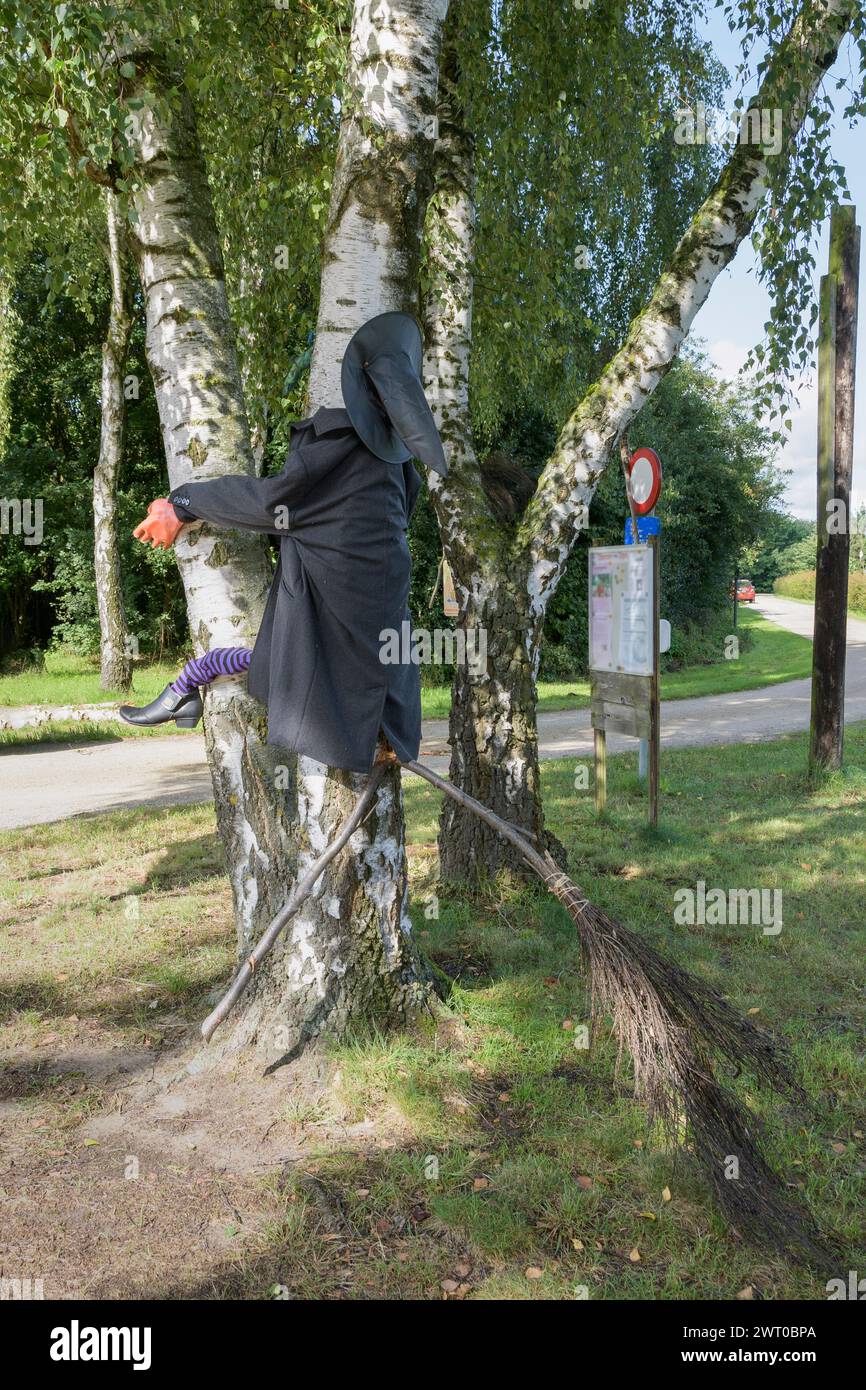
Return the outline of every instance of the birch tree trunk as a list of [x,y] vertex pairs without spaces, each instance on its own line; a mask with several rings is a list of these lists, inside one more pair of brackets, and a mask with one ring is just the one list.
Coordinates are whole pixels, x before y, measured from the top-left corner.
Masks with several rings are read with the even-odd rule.
[[93,480],[94,570],[100,633],[100,683],[103,690],[125,692],[131,687],[132,659],[124,608],[117,522],[117,485],[122,463],[125,421],[124,373],[133,320],[127,304],[123,260],[123,219],[115,192],[105,190],[111,292],[108,325],[102,347],[100,449]]
[[[144,106],[128,113],[136,160],[132,205],[138,218],[128,235],[141,279],[146,315],[146,353],[156,395],[170,485],[235,472],[254,472],[226,291],[222,258],[192,107],[181,80],[148,51],[123,55],[136,66],[136,78],[127,85],[127,95],[141,98]],[[275,750],[263,746],[263,709],[247,695],[244,680],[218,682],[206,699],[205,732],[218,820],[234,895],[239,955],[243,954],[280,903],[294,875],[294,853],[290,830],[295,801],[290,777],[278,793]],[[270,569],[263,539],[254,535],[199,527],[182,534],[175,548],[185,592],[193,645],[198,655],[215,646],[253,645],[269,587]],[[177,83],[180,93],[169,100],[168,94]]]
[[[343,405],[339,370],[348,339],[372,316],[391,310],[416,312],[422,224],[432,182],[433,132],[441,32],[447,6],[444,0],[409,0],[386,7],[377,0],[357,0],[353,15],[344,110],[325,239],[319,311],[309,390],[309,408]],[[253,1040],[267,1046],[273,1021],[295,1011],[298,991],[303,989],[306,1015],[302,1036],[277,1030],[276,1051],[291,1055],[308,1035],[323,1032],[342,1037],[358,1021],[383,1026],[404,1024],[428,996],[411,935],[400,772],[388,772],[377,795],[373,816],[319,880],[316,890],[272,953],[273,967],[253,991],[230,1046]],[[299,873],[318,857],[365,785],[366,776],[333,769],[302,755],[297,770],[301,843]],[[303,980],[286,960],[301,948],[309,958]]]
[[[558,847],[545,837],[539,779],[535,681],[542,624],[531,613],[528,595],[528,555],[516,545],[514,528],[496,518],[485,493],[473,440],[469,401],[475,212],[474,151],[458,105],[458,57],[450,45],[443,56],[439,95],[435,190],[428,209],[426,231],[430,287],[425,302],[425,386],[450,460],[447,479],[429,472],[428,481],[446,556],[453,572],[460,608],[458,626],[466,632],[466,651],[486,650],[485,665],[465,661],[455,666],[449,724],[450,780],[502,817],[526,829],[555,851]],[[445,879],[460,881],[488,876],[506,867],[523,878],[527,871],[521,856],[481,820],[446,797],[440,817],[439,846],[440,872]]]
[[[427,302],[427,382],[452,465],[448,480],[429,479],[446,553],[453,568],[461,606],[461,625],[482,624],[488,631],[488,664],[481,680],[462,668],[456,671],[450,729],[452,781],[505,817],[541,833],[535,718],[535,688],[545,614],[578,536],[586,524],[591,500],[614,445],[670,367],[712,285],[751,230],[766,190],[767,158],[760,146],[738,143],[713,191],[693,218],[643,312],[633,321],[625,342],[566,423],[534,494],[514,532],[502,532],[487,504],[472,443],[468,409],[468,368],[471,345],[473,206],[471,149],[443,82],[437,192],[429,209],[428,236],[433,286]],[[813,0],[783,40],[752,105],[760,110],[782,109],[784,133],[782,159],[792,147],[816,91],[855,15],[853,0]],[[492,874],[510,861],[502,843],[477,831],[448,808],[444,810],[440,833],[440,861],[444,875],[457,880]]]

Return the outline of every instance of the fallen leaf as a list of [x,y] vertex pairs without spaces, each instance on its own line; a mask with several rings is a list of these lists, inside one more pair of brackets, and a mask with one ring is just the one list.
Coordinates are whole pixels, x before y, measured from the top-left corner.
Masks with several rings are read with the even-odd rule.
[[370,1195],[370,1189],[364,1188],[360,1188],[355,1190],[355,1195],[360,1198],[365,1198]]
[[754,1299],[754,1291],[752,1286],[744,1286],[735,1296],[736,1299],[741,1301]]
[[641,1257],[638,1247],[633,1247],[629,1254],[629,1258],[631,1262],[641,1262]]
[[542,1268],[537,1266],[528,1266],[525,1271],[525,1276],[527,1279],[536,1280],[542,1278],[544,1272]]
[[755,1016],[761,1012],[761,1007],[757,1006],[747,1010],[747,1016]]
[[98,1144],[98,1140],[94,1138],[87,1138],[83,1141],[85,1146],[95,1146]]
[[669,1187],[665,1186],[662,1191],[662,1200],[666,1203],[671,1201],[671,1192]]
[[846,1144],[838,1142],[834,1142],[831,1147],[834,1152],[838,1154],[844,1154],[846,1151]]
[[563,1021],[561,1027],[565,1030],[573,1030],[574,1026],[573,1019],[568,1018]]
[[473,1186],[473,1191],[480,1191],[486,1189],[489,1185],[489,1180],[485,1177],[478,1177],[474,1179]]
[[441,1281],[440,1286],[443,1291],[447,1293],[452,1293],[456,1292],[459,1286],[457,1281],[453,1279],[447,1278]]
[[811,871],[812,867],[811,863],[799,862],[799,867],[807,871]]
[[585,1190],[590,1189],[593,1184],[593,1180],[590,1176],[582,1175],[576,1178],[576,1182],[579,1187]]
[[642,1211],[638,1214],[643,1218],[652,1221],[657,1220],[656,1214],[648,1210]]
[[577,1251],[581,1251],[585,1248],[583,1242],[576,1238],[572,1238],[571,1241],[573,1248]]
[[509,1091],[504,1091],[498,1096],[498,1100],[504,1103],[510,1101],[511,1095]]

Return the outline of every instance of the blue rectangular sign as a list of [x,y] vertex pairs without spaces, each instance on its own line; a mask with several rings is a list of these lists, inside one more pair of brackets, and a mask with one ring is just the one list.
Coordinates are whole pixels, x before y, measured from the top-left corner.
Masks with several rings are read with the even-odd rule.
[[[638,535],[638,543],[645,543],[650,536],[661,534],[662,528],[660,517],[650,515],[637,518]],[[634,544],[633,526],[631,516],[625,520],[624,535],[624,543],[628,545]]]

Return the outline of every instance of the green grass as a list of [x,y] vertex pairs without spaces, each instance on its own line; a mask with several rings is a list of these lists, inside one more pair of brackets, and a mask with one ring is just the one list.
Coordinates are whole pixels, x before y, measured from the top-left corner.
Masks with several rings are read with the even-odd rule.
[[[98,663],[87,657],[66,650],[46,653],[44,668],[29,667],[20,673],[0,675],[0,706],[90,704],[130,700],[129,696],[117,691],[103,691],[100,686]],[[133,702],[143,704],[152,700],[177,673],[177,666],[168,662],[135,666],[133,678]]]
[[[811,674],[811,643],[806,639],[779,629],[756,612],[740,609],[741,624],[749,639],[738,659],[725,660],[662,674],[662,699],[676,699],[754,689]],[[98,674],[87,659],[73,654],[54,653],[47,656],[45,670],[0,676],[0,705],[95,703],[113,698],[98,688]],[[68,739],[79,740],[149,736],[160,731],[139,731],[119,721],[65,721],[11,731],[0,731],[0,746]],[[545,712],[589,706],[589,680],[576,676],[568,680],[540,682],[538,689],[538,711]],[[136,668],[133,696],[114,696],[138,704],[149,703],[176,673],[177,667],[167,664]],[[451,686],[423,686],[422,691],[422,715],[424,719],[448,719],[451,701]],[[178,733],[172,723],[161,732]]]
[[739,626],[751,639],[737,659],[723,659],[718,662],[663,674],[661,680],[662,699],[675,699],[756,689],[795,679],[807,678],[811,675],[812,645],[810,640],[776,626],[756,611],[739,606]]
[[[254,1259],[239,1255],[231,1275],[232,1296],[262,1297],[269,1282],[287,1283],[294,1297],[539,1299],[574,1298],[585,1288],[592,1299],[728,1299],[749,1285],[760,1298],[825,1298],[824,1279],[752,1246],[724,1223],[692,1163],[671,1154],[635,1104],[603,1030],[588,1050],[574,1046],[588,1003],[573,927],[557,903],[534,890],[500,884],[475,894],[436,885],[434,849],[439,798],[427,784],[405,776],[415,928],[425,953],[449,985],[449,1017],[388,1038],[366,1038],[334,1051],[341,1105],[336,1135],[323,1140],[319,1112],[310,1115],[301,1174],[276,1194],[283,1214],[260,1231]],[[809,1097],[804,1111],[752,1087],[747,1077],[727,1078],[766,1125],[770,1155],[841,1248],[839,1273],[866,1268],[866,1024],[862,964],[866,950],[866,725],[846,729],[846,773],[812,789],[805,780],[805,737],[741,747],[665,751],[659,831],[649,832],[633,755],[609,759],[609,815],[596,819],[591,792],[574,791],[574,762],[545,763],[542,774],[549,825],[568,847],[574,875],[590,896],[790,1041]],[[231,968],[231,910],[210,807],[115,813],[0,835],[4,1048],[30,1049],[51,1035],[69,1043],[92,1026],[106,1047],[154,1046],[204,1015],[206,994]],[[781,889],[784,929],[773,937],[752,926],[675,926],[674,893],[700,879],[712,886]],[[369,1143],[342,1135],[352,1121],[364,1121]],[[439,916],[427,917],[435,890]]]

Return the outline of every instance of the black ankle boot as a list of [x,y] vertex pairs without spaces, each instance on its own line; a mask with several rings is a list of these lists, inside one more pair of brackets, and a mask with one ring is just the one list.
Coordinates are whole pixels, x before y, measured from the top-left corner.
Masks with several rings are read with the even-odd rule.
[[126,722],[136,726],[155,726],[173,719],[180,728],[194,728],[201,718],[203,711],[202,699],[198,689],[187,695],[177,695],[169,683],[158,697],[145,707],[120,706],[119,714]]

